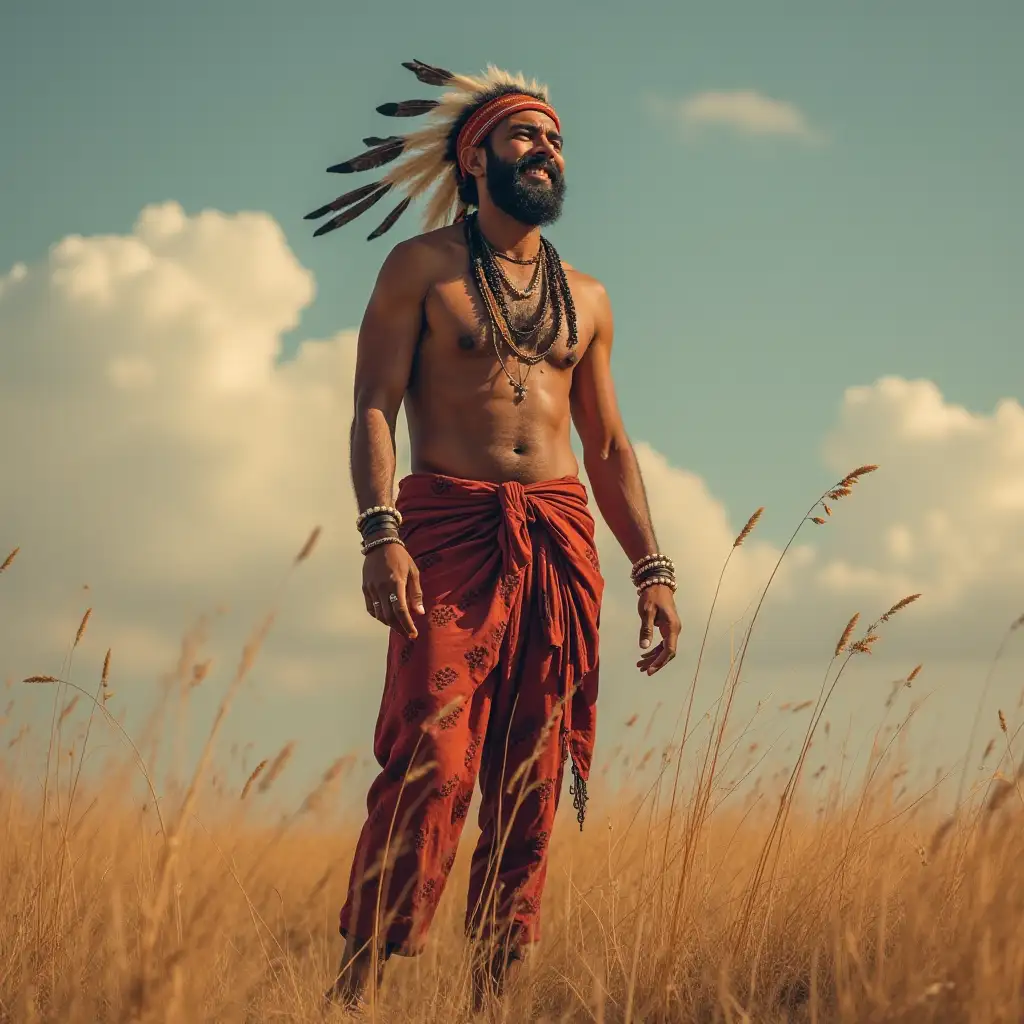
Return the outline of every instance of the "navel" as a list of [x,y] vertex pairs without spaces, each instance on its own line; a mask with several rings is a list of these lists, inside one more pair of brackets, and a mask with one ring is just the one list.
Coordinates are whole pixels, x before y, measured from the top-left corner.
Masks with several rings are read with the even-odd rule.
[[470,335],[460,335],[457,342],[459,348],[464,351],[471,351],[476,347],[475,339]]

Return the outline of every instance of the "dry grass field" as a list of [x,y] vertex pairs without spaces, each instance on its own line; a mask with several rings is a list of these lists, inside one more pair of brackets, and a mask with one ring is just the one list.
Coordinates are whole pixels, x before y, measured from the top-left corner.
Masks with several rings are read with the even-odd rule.
[[[998,771],[951,809],[927,786],[910,793],[896,751],[902,726],[879,737],[863,775],[828,786],[812,773],[806,757],[849,660],[866,656],[916,595],[908,595],[875,622],[836,629],[835,652],[788,772],[772,775],[731,717],[748,645],[756,641],[757,607],[709,717],[684,700],[674,745],[656,754],[649,785],[601,793],[601,807],[580,837],[564,807],[552,845],[541,949],[517,974],[505,999],[491,1004],[479,1020],[631,1022],[937,1021],[987,1023],[1024,1020],[1024,805],[1013,727],[1000,715]],[[18,709],[26,699],[52,701],[53,716],[44,764],[19,779],[0,773],[0,1022],[295,1022],[349,1019],[339,1010],[324,1015],[320,996],[333,977],[341,947],[336,928],[358,821],[339,821],[332,809],[349,767],[344,758],[326,769],[321,784],[283,821],[258,813],[289,753],[287,748],[230,793],[215,779],[222,722],[239,699],[271,619],[258,627],[240,659],[194,771],[176,783],[150,778],[147,753],[176,708],[203,679],[204,665],[183,658],[177,683],[163,693],[144,736],[122,733],[111,678],[85,682],[73,672],[73,650],[89,626],[86,614],[60,677],[36,677],[11,685],[3,740],[9,762],[24,739]],[[410,1024],[471,1021],[468,959],[460,928],[466,856],[457,862],[425,955],[393,962],[363,1019]],[[824,494],[797,529],[818,528],[872,467],[861,467]],[[99,738],[125,752],[99,771],[82,772],[83,759]],[[756,526],[756,513],[735,542],[738,547]],[[295,561],[311,556],[315,533]]]

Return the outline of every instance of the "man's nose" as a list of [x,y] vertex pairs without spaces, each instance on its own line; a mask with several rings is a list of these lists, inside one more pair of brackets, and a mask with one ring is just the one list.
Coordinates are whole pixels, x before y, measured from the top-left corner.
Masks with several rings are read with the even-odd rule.
[[557,153],[557,151],[552,143],[547,138],[541,138],[538,142],[537,151],[541,152],[548,158],[553,160]]

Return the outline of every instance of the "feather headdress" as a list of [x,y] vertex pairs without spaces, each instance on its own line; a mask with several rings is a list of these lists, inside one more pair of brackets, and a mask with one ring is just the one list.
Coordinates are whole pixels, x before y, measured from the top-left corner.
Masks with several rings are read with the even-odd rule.
[[305,216],[307,220],[318,220],[330,213],[337,214],[314,231],[315,236],[323,235],[356,219],[395,189],[405,196],[368,237],[368,241],[380,237],[396,223],[413,200],[433,191],[424,214],[424,230],[434,230],[462,217],[467,210],[459,197],[461,153],[469,146],[478,145],[498,121],[512,113],[530,109],[542,110],[557,122],[557,116],[549,104],[547,87],[491,66],[479,76],[461,75],[414,60],[402,64],[423,83],[449,89],[438,99],[386,103],[376,108],[382,115],[401,118],[428,115],[427,125],[408,134],[363,138],[366,152],[328,168],[329,172],[346,174],[366,171],[396,163],[383,177],[350,191]]

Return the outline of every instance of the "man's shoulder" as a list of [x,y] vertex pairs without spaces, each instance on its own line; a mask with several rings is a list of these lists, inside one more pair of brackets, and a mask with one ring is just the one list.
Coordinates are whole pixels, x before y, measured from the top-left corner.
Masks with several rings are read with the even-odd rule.
[[406,273],[413,273],[425,280],[432,280],[436,275],[450,272],[452,261],[464,253],[465,247],[461,228],[457,225],[451,225],[410,237],[395,244],[387,256],[386,265]]
[[598,278],[579,270],[562,259],[562,265],[570,286],[574,292],[587,299],[594,302],[607,300],[607,292],[605,286]]

